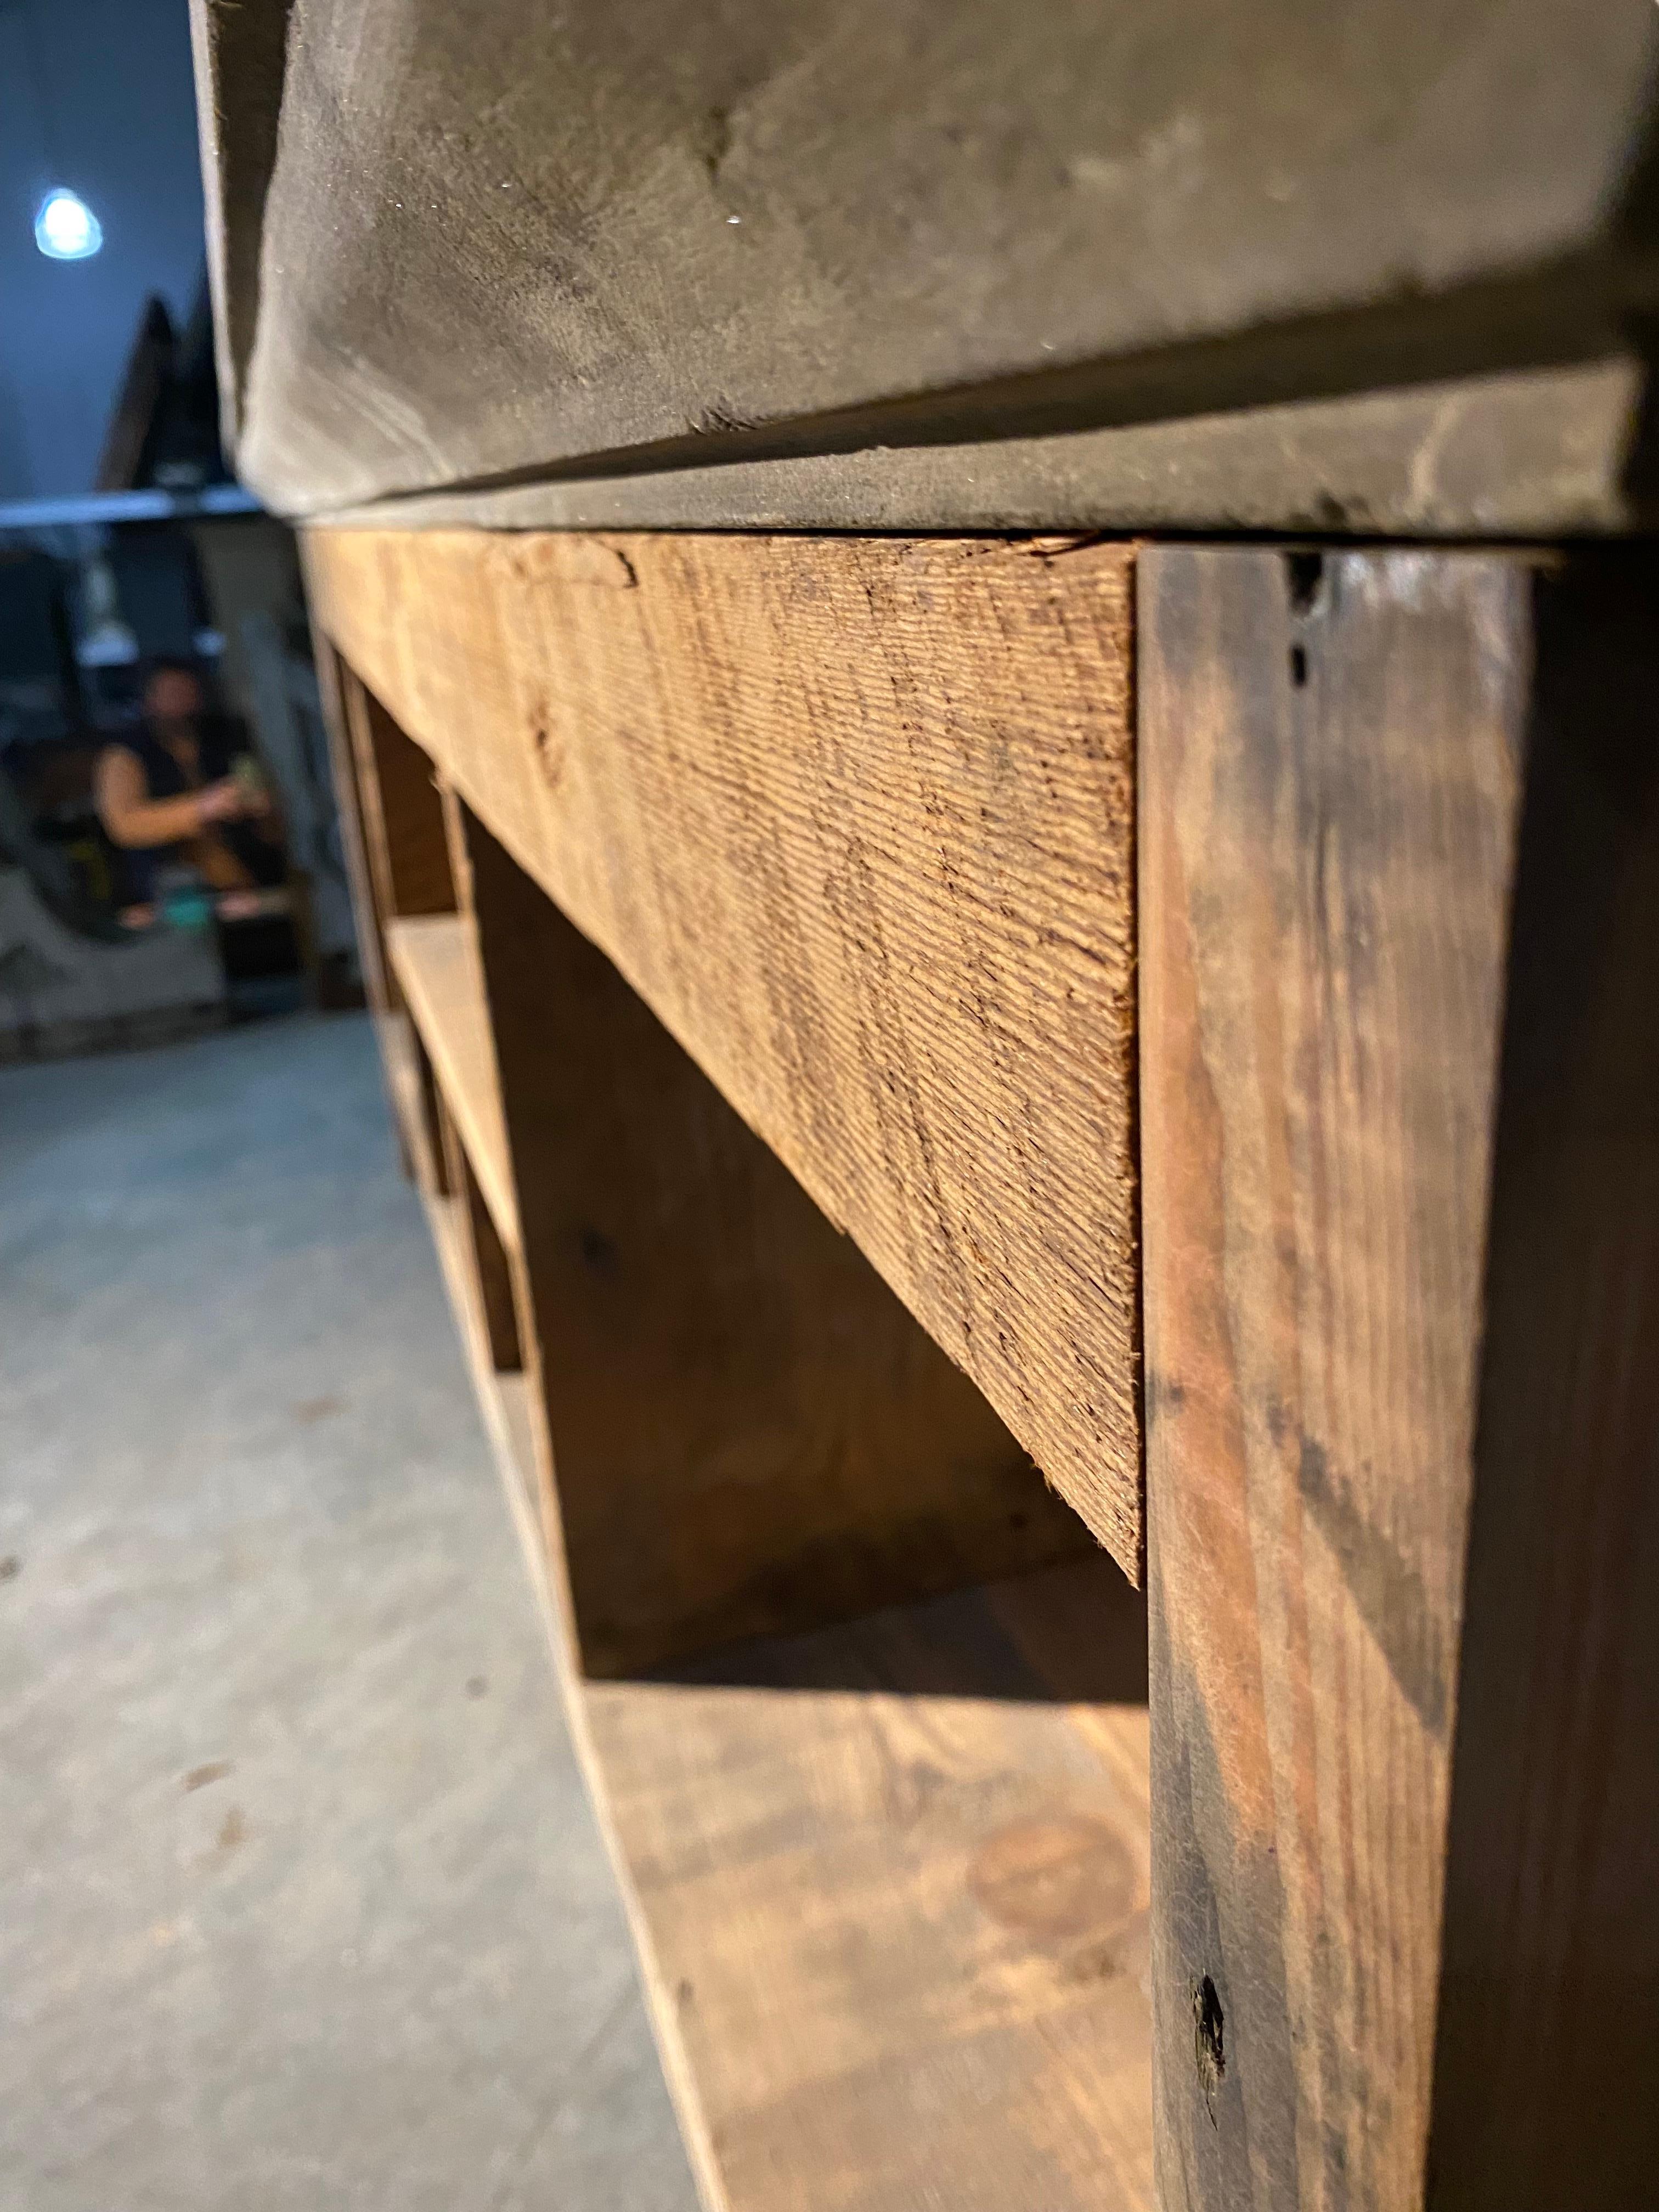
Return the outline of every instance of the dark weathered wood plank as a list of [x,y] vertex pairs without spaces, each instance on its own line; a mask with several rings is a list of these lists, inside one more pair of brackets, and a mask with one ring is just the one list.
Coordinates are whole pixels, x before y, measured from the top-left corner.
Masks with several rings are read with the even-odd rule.
[[320,628],[313,623],[311,636],[340,829],[342,851],[350,890],[366,1000],[376,1020],[392,1006],[394,987],[389,976],[374,877],[370,867],[353,740],[348,718],[347,696],[353,679],[349,671]]
[[1659,2107],[1640,2055],[1659,2050],[1659,560],[1637,552],[1577,559],[1540,579],[1534,592],[1528,730],[1528,783],[1518,859],[1486,1280],[1486,1307],[1443,1914],[1445,1929],[1429,2157],[1429,2199],[1437,2212],[1622,2212],[1659,2194]]
[[[280,511],[312,513],[422,488],[579,477],[648,489],[654,468],[928,448],[947,490],[910,507],[921,527],[959,526],[970,500],[993,527],[1018,513],[996,495],[1006,441],[1179,417],[1185,433],[1111,478],[1110,449],[1054,462],[1118,527],[1135,492],[1164,527],[1180,516],[1182,459],[1244,426],[1261,482],[1285,478],[1269,528],[1345,497],[1355,526],[1377,526],[1364,460],[1310,483],[1284,402],[1595,358],[1616,349],[1642,300],[1654,220],[1638,155],[1652,125],[1653,24],[1637,0],[1456,0],[1431,11],[1406,0],[1254,0],[1247,31],[1215,0],[1168,0],[1157,10],[1054,0],[1014,10],[998,0],[793,0],[787,8],[683,7],[661,0],[355,1],[352,9],[195,0],[212,258],[240,472]],[[1458,482],[1487,457],[1477,386],[1468,460],[1426,451],[1412,507],[1455,529],[1493,526]],[[824,520],[787,477],[764,502],[771,525]],[[1237,526],[1226,483],[1193,526]],[[728,526],[743,514],[740,493],[695,519]],[[671,493],[642,526],[680,521]]]
[[356,770],[362,830],[376,898],[384,919],[454,912],[456,906],[441,801],[429,759],[410,739],[349,665],[343,672],[342,696]]
[[438,1193],[444,1176],[441,1152],[419,1065],[416,1043],[388,957],[377,872],[370,860],[357,764],[348,709],[355,680],[328,639],[313,625],[313,641],[355,923],[366,1000],[374,1027],[401,1163],[405,1174],[426,1194]]
[[332,532],[307,539],[313,595],[324,628],[501,842],[619,969],[836,1223],[844,1227],[1132,1575],[1139,1573],[1139,1286],[1133,1127],[1130,554],[1124,547],[891,541],[547,537]]
[[1645,372],[1634,350],[1575,367],[1453,379],[1285,405],[1249,407],[1047,436],[1013,435],[965,444],[874,445],[770,459],[708,461],[705,442],[679,465],[640,473],[544,477],[471,489],[435,490],[351,511],[348,520],[370,526],[617,530],[674,529],[950,532],[1291,532],[1522,538],[1628,530],[1643,514],[1646,495],[1629,461],[1633,425],[1639,420]]
[[[1616,564],[1585,586],[1505,556],[1157,549],[1140,565],[1142,1044],[1154,1799],[1155,2091],[1164,2212],[1317,2208],[1622,2203],[1652,2144],[1652,2100],[1622,2095],[1594,2048],[1615,2009],[1650,2033],[1656,1947],[1653,1854],[1655,1401],[1653,660]],[[1624,750],[1621,776],[1589,772],[1613,727]]]

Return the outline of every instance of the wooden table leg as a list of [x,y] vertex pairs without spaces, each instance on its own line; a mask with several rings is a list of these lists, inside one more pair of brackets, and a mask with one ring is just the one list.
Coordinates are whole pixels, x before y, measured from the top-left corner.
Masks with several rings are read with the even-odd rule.
[[1155,2087],[1161,2203],[1175,2208],[1615,2206],[1646,2201],[1659,2159],[1659,2103],[1645,2072],[1659,2039],[1659,840],[1653,561],[1629,550],[1561,561],[1502,554],[1161,548],[1139,564],[1142,1073],[1153,1783]]

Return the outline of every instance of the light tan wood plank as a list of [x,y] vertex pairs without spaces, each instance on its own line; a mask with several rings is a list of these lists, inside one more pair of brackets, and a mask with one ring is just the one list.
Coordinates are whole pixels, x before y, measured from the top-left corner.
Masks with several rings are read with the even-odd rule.
[[1124,547],[893,541],[312,532],[307,542],[312,592],[323,628],[514,856],[604,950],[836,1223],[846,1228],[1131,1574],[1139,1573],[1139,1296],[1133,1071],[1131,556]]
[[[900,2212],[931,2202],[963,2212],[1004,2212],[1012,2204],[1133,2212],[1151,2203],[1145,1705],[1090,1706],[1133,1779],[1127,1785],[1050,1684],[1026,1670],[979,1592],[735,1656],[728,1682],[589,1686],[584,1692],[597,1763],[672,2018],[732,2212]],[[1040,1608],[1054,1580],[1082,1577],[1102,1629],[1114,1609],[1145,1616],[1104,1562],[1001,1587]]]
[[518,1243],[517,1211],[495,1060],[472,925],[459,915],[445,915],[394,920],[385,931],[388,957],[411,1016],[434,1066],[439,1084],[502,1243],[511,1249]]

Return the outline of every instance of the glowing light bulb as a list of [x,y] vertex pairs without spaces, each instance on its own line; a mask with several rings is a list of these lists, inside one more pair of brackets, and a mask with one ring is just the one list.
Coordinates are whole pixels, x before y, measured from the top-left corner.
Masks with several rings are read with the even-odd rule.
[[88,206],[72,191],[61,186],[49,192],[40,205],[34,222],[34,238],[40,252],[48,258],[62,260],[77,260],[89,258],[100,252],[103,240],[102,227]]

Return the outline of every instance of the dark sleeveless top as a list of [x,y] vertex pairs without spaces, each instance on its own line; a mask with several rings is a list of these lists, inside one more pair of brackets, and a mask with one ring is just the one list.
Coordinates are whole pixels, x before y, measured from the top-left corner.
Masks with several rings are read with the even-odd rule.
[[[199,779],[192,783],[167,746],[142,722],[112,742],[136,756],[144,773],[147,799],[170,799],[229,775],[237,753],[245,749],[234,742],[234,728],[205,717],[196,727]],[[119,903],[149,903],[155,899],[158,874],[165,868],[188,862],[188,846],[177,842],[156,847],[118,848],[117,857],[122,876]],[[273,844],[255,836],[245,824],[229,820],[211,825],[211,834],[224,843],[247,871],[254,884],[281,884],[284,872],[280,853]]]

